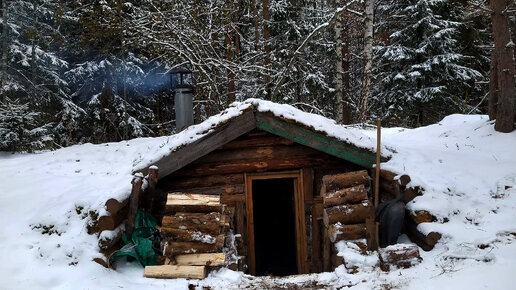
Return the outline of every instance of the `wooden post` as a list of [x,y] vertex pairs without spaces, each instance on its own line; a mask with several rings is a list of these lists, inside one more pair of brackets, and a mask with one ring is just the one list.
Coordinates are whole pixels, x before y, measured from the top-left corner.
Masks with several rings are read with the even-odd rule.
[[143,208],[147,210],[147,211],[151,213],[153,208],[154,201],[156,198],[156,188],[158,180],[158,172],[159,170],[157,166],[151,166],[149,167],[148,178],[148,186],[147,191],[143,198],[144,199],[143,204]]
[[372,250],[377,250],[379,246],[379,239],[378,241],[379,233],[379,226],[377,222],[375,222],[375,217],[377,206],[378,208],[380,197],[379,199],[380,176],[381,149],[381,122],[379,119],[377,122],[377,144],[376,157],[375,180],[374,205],[373,213],[371,219],[366,220],[366,225],[367,231],[372,235],[368,239],[368,247]]
[[143,175],[140,173],[136,173],[132,181],[132,190],[129,203],[129,210],[127,219],[126,224],[126,235],[128,239],[131,239],[135,224],[136,214],[138,209],[142,191],[142,183]]

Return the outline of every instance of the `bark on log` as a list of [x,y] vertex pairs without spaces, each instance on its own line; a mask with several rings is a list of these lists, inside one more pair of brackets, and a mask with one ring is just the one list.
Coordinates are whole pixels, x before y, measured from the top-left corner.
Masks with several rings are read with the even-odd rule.
[[205,195],[200,194],[180,193],[170,193],[167,197],[166,208],[166,212],[220,212],[221,209],[220,198],[219,196]]
[[[112,233],[108,234],[112,237],[108,238],[99,238],[99,240],[98,244],[101,251],[105,251],[108,250],[113,247],[120,241],[121,241],[123,231],[123,227],[121,226],[116,228],[116,229],[112,231],[107,231]],[[101,237],[103,236],[103,232],[101,232]]]
[[409,260],[415,258],[420,258],[419,248],[414,245],[397,245],[384,248],[379,250],[380,259],[385,263],[394,263],[398,261]]
[[414,212],[410,211],[409,214],[409,218],[413,218],[411,219],[418,225],[422,223],[429,222],[433,222],[437,220],[437,218],[425,210],[419,210]]
[[359,204],[344,205],[336,206],[324,209],[323,214],[323,219],[324,223],[327,227],[332,224],[339,222],[343,224],[354,224],[363,223],[367,218],[372,217],[373,212],[373,208],[369,201]]
[[356,186],[361,184],[365,185],[369,185],[369,176],[366,170],[358,171],[340,174],[334,175],[327,175],[323,177],[323,185],[321,191],[321,196],[325,192],[330,192],[338,190],[345,188]]
[[140,203],[142,191],[142,185],[143,181],[141,176],[137,174],[134,178],[132,182],[133,186],[129,202],[129,206],[126,223],[126,236],[130,238],[134,230],[136,214]]
[[212,235],[217,235],[220,231],[222,221],[220,213],[211,213],[207,214],[195,213],[178,213],[173,216],[163,216],[161,231],[165,234],[170,229],[174,229],[195,230]]
[[96,226],[94,226],[95,230],[94,232],[100,232],[108,230],[113,230],[117,228],[127,217],[129,207],[125,207],[110,216],[101,216],[98,220],[96,224]]
[[[387,170],[380,170],[380,174],[381,178],[385,179],[390,181],[395,180],[397,181],[399,185],[404,186],[406,186],[411,180],[411,178],[409,176],[404,174],[400,176],[398,175],[400,174],[397,174]],[[395,177],[398,176],[400,177],[396,179],[397,178]]]
[[174,257],[177,264],[179,265],[202,266],[224,266],[225,260],[225,253],[202,253],[200,254],[194,254],[178,255]]
[[111,198],[106,201],[105,206],[106,210],[112,214],[112,215],[123,209],[125,207],[126,207],[129,202],[129,198],[125,199],[124,201],[120,202],[118,200]]
[[354,203],[358,203],[363,201],[367,199],[367,192],[364,185],[360,183],[360,185],[331,192],[327,192],[327,193],[323,195],[323,203],[325,208],[337,205]]
[[171,176],[160,180],[160,186],[163,186],[163,188],[195,188],[208,187],[221,186],[231,184],[244,184],[244,174],[216,174],[208,176],[202,177],[197,177],[197,176],[186,178],[178,178],[175,174],[171,174]]
[[365,224],[354,224],[344,225],[340,223],[336,223],[329,226],[327,230],[328,230],[328,235],[331,242],[334,243],[343,240],[353,240],[362,239],[366,238],[366,228]]
[[216,241],[216,235],[206,233],[196,230],[191,230],[172,228],[165,228],[161,227],[161,233],[164,238],[172,238],[176,241],[193,242],[200,242],[210,244],[214,244]]
[[417,224],[409,218],[405,222],[405,227],[406,233],[410,236],[408,237],[424,250],[428,251],[432,250],[435,245],[439,240],[441,238],[441,234],[436,232],[431,232],[426,235],[420,232],[417,228]]
[[143,195],[142,207],[148,211],[150,211],[153,209],[153,205],[154,201],[158,199],[157,194],[157,190],[156,190],[158,179],[158,167],[154,166],[150,166],[152,167],[149,167],[148,180],[148,187],[146,191]]
[[245,194],[238,194],[234,195],[222,195],[220,201],[223,204],[233,204],[246,201],[246,197]]
[[405,203],[407,203],[413,200],[415,197],[423,195],[422,194],[421,190],[419,187],[415,187],[413,188],[409,188],[405,189],[404,193],[404,197]]
[[209,253],[216,252],[223,247],[224,243],[224,234],[218,235],[214,244],[210,244],[198,242],[178,242],[167,240],[163,241],[163,250],[164,256],[171,257],[182,254],[205,253]]
[[244,188],[244,184],[235,184],[233,185],[227,185],[208,187],[186,188],[173,188],[172,190],[176,192],[185,192],[198,194],[211,195],[229,195],[242,194],[245,192]]
[[168,278],[172,279],[179,278],[204,279],[206,275],[206,266],[195,266],[173,265],[161,265],[159,266],[146,266],[144,272],[144,277],[151,278]]

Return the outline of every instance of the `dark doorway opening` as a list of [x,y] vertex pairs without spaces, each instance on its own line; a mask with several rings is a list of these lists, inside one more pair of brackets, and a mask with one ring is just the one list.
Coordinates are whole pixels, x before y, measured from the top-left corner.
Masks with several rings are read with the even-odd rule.
[[256,275],[268,275],[281,276],[298,274],[296,259],[297,255],[296,248],[296,235],[294,191],[294,178],[279,178],[273,179],[252,180],[254,232]]

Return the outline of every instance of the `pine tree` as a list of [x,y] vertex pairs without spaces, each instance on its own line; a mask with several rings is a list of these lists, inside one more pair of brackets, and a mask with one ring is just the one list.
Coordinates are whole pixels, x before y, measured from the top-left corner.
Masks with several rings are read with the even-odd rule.
[[11,151],[26,151],[31,152],[49,148],[52,144],[53,139],[50,133],[50,124],[40,125],[42,114],[38,112],[30,111],[28,103],[20,104],[20,100],[15,100],[5,97],[0,104],[0,150]]
[[380,36],[384,38],[384,42],[377,46],[376,57],[377,66],[375,75],[377,84],[375,95],[375,108],[379,117],[392,124],[400,124],[414,126],[436,122],[446,115],[455,112],[460,112],[464,101],[468,97],[468,93],[475,85],[475,81],[482,78],[482,74],[473,68],[467,62],[468,56],[461,54],[458,37],[462,24],[459,16],[463,7],[457,3],[446,0],[435,1],[421,0],[405,0],[403,1],[390,1],[379,8],[381,21],[378,29]]

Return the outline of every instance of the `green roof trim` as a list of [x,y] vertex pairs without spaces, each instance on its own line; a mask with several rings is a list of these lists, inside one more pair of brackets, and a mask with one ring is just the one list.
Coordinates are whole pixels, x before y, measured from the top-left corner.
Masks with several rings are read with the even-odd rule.
[[[295,142],[315,149],[348,161],[367,168],[372,168],[376,161],[376,154],[366,149],[360,148],[340,140],[325,135],[312,129],[304,128],[307,126],[300,124],[290,123],[280,119],[279,117],[269,116],[263,113],[256,112],[256,127],[268,132],[294,141]],[[387,158],[380,158],[382,162],[387,161]]]

